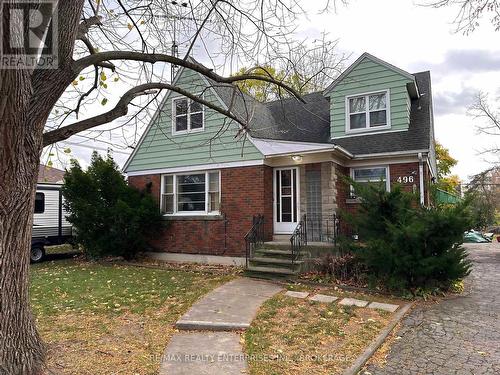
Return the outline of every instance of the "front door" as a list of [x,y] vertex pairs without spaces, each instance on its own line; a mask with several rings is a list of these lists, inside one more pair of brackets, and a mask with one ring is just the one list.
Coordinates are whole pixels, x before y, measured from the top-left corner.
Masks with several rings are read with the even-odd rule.
[[274,232],[277,234],[292,234],[297,225],[300,213],[299,210],[300,207],[299,202],[300,197],[299,190],[299,172],[297,167],[289,167],[287,168],[276,168],[274,171]]

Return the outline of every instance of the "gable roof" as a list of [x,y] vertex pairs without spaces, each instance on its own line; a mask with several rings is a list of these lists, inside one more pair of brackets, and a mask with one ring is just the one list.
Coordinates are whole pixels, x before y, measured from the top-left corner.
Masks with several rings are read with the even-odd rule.
[[[327,95],[329,93],[342,81],[351,73],[353,69],[357,67],[365,58],[369,59],[376,63],[385,67],[405,77],[413,82],[415,82],[415,76],[406,71],[391,64],[372,55],[365,51],[360,57],[343,72],[339,75],[335,81],[331,84],[323,91],[323,95]],[[415,97],[418,97],[419,93],[418,85],[415,83],[415,87],[413,93]]]
[[[234,84],[219,83],[199,74],[216,96],[223,108],[228,109],[243,122],[248,124],[248,131],[249,139],[264,156],[266,153],[259,139],[264,140],[282,141],[315,144],[329,144],[352,155],[363,155],[387,153],[399,153],[407,151],[430,151],[434,136],[430,72],[424,72],[411,74],[387,63],[365,52],[334,82],[324,91],[307,94],[302,97],[304,103],[294,98],[286,98],[263,103],[244,93]],[[324,94],[330,90],[357,65],[365,58],[369,58],[394,70],[411,80],[419,94],[411,99],[410,125],[407,131],[398,131],[368,134],[363,134],[331,139],[330,114],[330,101]],[[149,129],[156,119],[157,111],[141,138],[136,148],[127,161],[123,169],[126,170],[135,153]],[[174,84],[181,75],[185,68],[180,68],[174,80]],[[161,106],[165,105],[171,91],[164,96]]]
[[421,94],[419,98],[411,101],[410,123],[407,131],[387,132],[383,133],[365,134],[358,136],[345,137],[337,139],[332,139],[334,143],[343,147],[352,153],[356,155],[397,152],[416,150],[429,150],[434,131],[433,126],[431,94],[431,87],[430,72],[425,72],[415,73],[414,76],[421,90]]

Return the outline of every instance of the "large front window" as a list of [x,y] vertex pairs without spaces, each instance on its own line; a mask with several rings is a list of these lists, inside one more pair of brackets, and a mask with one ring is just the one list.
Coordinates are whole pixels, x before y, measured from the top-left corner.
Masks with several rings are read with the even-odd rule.
[[173,100],[173,132],[176,133],[188,133],[187,132],[203,130],[204,124],[204,119],[203,108],[201,104],[188,98],[182,97]]
[[186,174],[171,174],[162,176],[162,187],[161,208],[163,214],[209,214],[218,213],[220,209],[220,175],[219,171],[210,171],[208,172],[201,172]]
[[[379,167],[373,167],[351,168],[351,178],[358,184],[368,184],[380,187],[389,191],[389,187],[388,168],[384,166]],[[351,188],[351,195],[355,196],[354,188]]]
[[377,128],[389,126],[388,103],[388,92],[381,92],[349,97],[347,99],[347,115],[348,131],[360,131],[372,128],[376,129]]

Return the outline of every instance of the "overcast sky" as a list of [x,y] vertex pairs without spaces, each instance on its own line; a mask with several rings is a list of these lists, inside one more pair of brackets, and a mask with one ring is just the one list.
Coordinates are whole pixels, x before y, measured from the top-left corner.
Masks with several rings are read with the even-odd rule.
[[[479,155],[480,151],[499,143],[499,139],[478,135],[475,130],[474,121],[466,112],[474,97],[479,90],[490,93],[491,98],[500,96],[500,32],[495,32],[486,19],[478,30],[467,36],[455,32],[456,26],[452,23],[458,9],[450,8],[435,9],[420,6],[412,0],[352,0],[348,6],[338,8],[337,13],[318,14],[313,10],[301,20],[297,34],[297,38],[313,40],[323,32],[328,32],[331,39],[339,39],[339,49],[351,56],[349,63],[354,61],[362,53],[366,51],[384,60],[412,73],[427,70],[431,71],[434,103],[436,139],[449,149],[452,156],[460,161],[453,171],[463,179],[488,167],[484,156]],[[80,159],[85,166],[92,151],[87,148],[74,147],[72,156]],[[119,164],[123,165],[127,157],[126,153],[119,152],[114,155]]]
[[339,8],[336,15],[326,15],[311,14],[301,23],[302,27],[301,34],[309,36],[319,35],[321,31],[328,31],[332,37],[339,37],[339,47],[347,53],[352,53],[351,62],[364,52],[368,52],[399,67],[412,73],[427,70],[431,71],[435,118],[435,129],[436,139],[444,145],[459,162],[453,171],[463,179],[488,167],[489,165],[479,153],[493,144],[500,144],[500,139],[478,135],[474,128],[475,121],[465,114],[477,91],[489,92],[491,97],[500,97],[500,31],[496,33],[486,19],[476,31],[469,35],[455,32],[456,28],[453,21],[457,13],[457,8],[446,8],[436,9],[419,6],[417,2],[409,0],[354,0],[346,7]]

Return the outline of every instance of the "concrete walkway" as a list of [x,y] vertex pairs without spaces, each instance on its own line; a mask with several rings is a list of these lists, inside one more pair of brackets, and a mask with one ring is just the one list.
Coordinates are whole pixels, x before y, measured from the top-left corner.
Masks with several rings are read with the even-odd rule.
[[384,367],[369,366],[366,372],[374,375],[385,374],[412,375],[416,374],[451,375],[459,375],[500,374],[500,243],[490,244],[467,244],[473,266],[473,271],[466,281],[466,291],[462,296],[445,300],[438,304],[416,308],[402,321],[402,325],[397,335],[401,337],[392,347]]
[[247,369],[247,362],[240,343],[240,335],[236,332],[219,332],[223,331],[239,331],[248,328],[262,303],[283,289],[277,285],[269,282],[245,278],[239,278],[223,285],[209,293],[194,304],[191,308],[176,324],[177,329],[190,330],[190,332],[181,332],[173,336],[164,353],[160,368],[160,375],[189,375],[193,374],[214,375],[224,374],[229,375],[243,374]]

